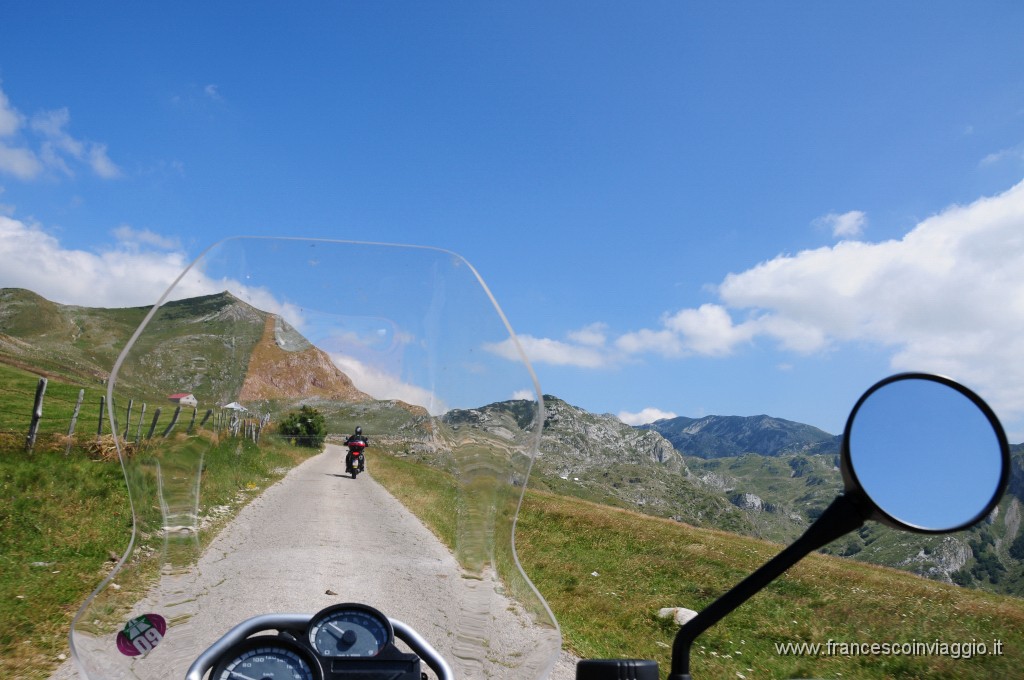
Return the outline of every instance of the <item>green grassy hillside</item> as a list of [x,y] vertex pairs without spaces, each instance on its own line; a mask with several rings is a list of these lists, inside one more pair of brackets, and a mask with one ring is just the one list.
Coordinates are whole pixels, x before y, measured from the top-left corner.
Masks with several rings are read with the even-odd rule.
[[105,380],[118,354],[130,335],[143,319],[147,308],[106,309],[59,305],[24,289],[0,289],[0,362],[29,369],[39,373],[61,377],[70,382],[99,383]]
[[[912,535],[873,523],[825,548],[823,552],[860,561],[892,566],[946,582],[1020,596],[1024,594],[1024,534],[1021,530],[1021,473],[1024,454],[1017,448],[1014,454],[1013,483],[992,517],[968,530],[950,535]],[[689,468],[700,479],[718,484],[724,494],[740,507],[754,499],[757,505],[743,507],[752,529],[743,533],[785,543],[794,540],[843,489],[836,455],[795,455],[772,457],[749,455],[708,460],[684,457]]]

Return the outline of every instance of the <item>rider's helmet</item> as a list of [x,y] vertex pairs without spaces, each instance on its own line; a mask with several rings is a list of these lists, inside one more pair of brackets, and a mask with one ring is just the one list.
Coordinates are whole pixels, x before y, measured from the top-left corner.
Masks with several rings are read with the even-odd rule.
[[362,435],[362,430],[361,426],[355,428],[355,435],[359,436]]

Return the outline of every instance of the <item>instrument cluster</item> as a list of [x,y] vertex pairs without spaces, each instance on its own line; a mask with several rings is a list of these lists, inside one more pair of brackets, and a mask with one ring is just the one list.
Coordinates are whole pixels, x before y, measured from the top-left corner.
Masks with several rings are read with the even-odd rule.
[[250,637],[226,650],[214,666],[209,680],[332,680],[343,677],[351,678],[355,672],[360,677],[371,678],[377,676],[405,680],[421,680],[420,661],[418,655],[401,652],[394,644],[394,629],[389,619],[376,609],[362,604],[347,603],[331,606],[315,614],[301,630],[281,630],[275,635],[258,635]]

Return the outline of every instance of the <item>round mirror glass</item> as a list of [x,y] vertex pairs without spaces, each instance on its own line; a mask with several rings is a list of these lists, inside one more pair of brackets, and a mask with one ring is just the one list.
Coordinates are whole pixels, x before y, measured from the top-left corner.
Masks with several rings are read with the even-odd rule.
[[1005,489],[1009,455],[1005,434],[991,409],[976,395],[960,385],[939,377],[915,374],[894,377],[881,382],[868,391],[851,414],[844,437],[847,461],[855,480],[880,511],[904,527],[927,532],[951,531],[969,526],[990,512]]

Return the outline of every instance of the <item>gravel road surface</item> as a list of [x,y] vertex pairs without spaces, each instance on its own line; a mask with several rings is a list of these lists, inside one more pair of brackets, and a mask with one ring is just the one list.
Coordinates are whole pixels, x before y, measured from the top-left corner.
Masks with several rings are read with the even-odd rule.
[[[453,556],[419,520],[372,479],[372,470],[354,480],[343,474],[344,448],[330,445],[325,451],[291,470],[284,478],[246,506],[205,551],[196,569],[201,585],[189,633],[206,646],[236,624],[252,615],[275,612],[312,613],[328,605],[348,601],[365,603],[413,627],[449,661],[458,677],[506,677],[509,670],[499,663],[470,663],[459,660],[459,640],[452,632],[465,614],[459,603],[466,601],[466,590],[481,587],[481,582],[464,578]],[[517,631],[514,644],[528,650],[537,638],[536,632],[510,602],[491,610],[501,631]],[[563,653],[550,678],[568,680],[574,677],[574,659]],[[51,677],[62,680],[75,677],[69,663]],[[187,663],[184,668],[167,668],[167,677],[184,678]]]

